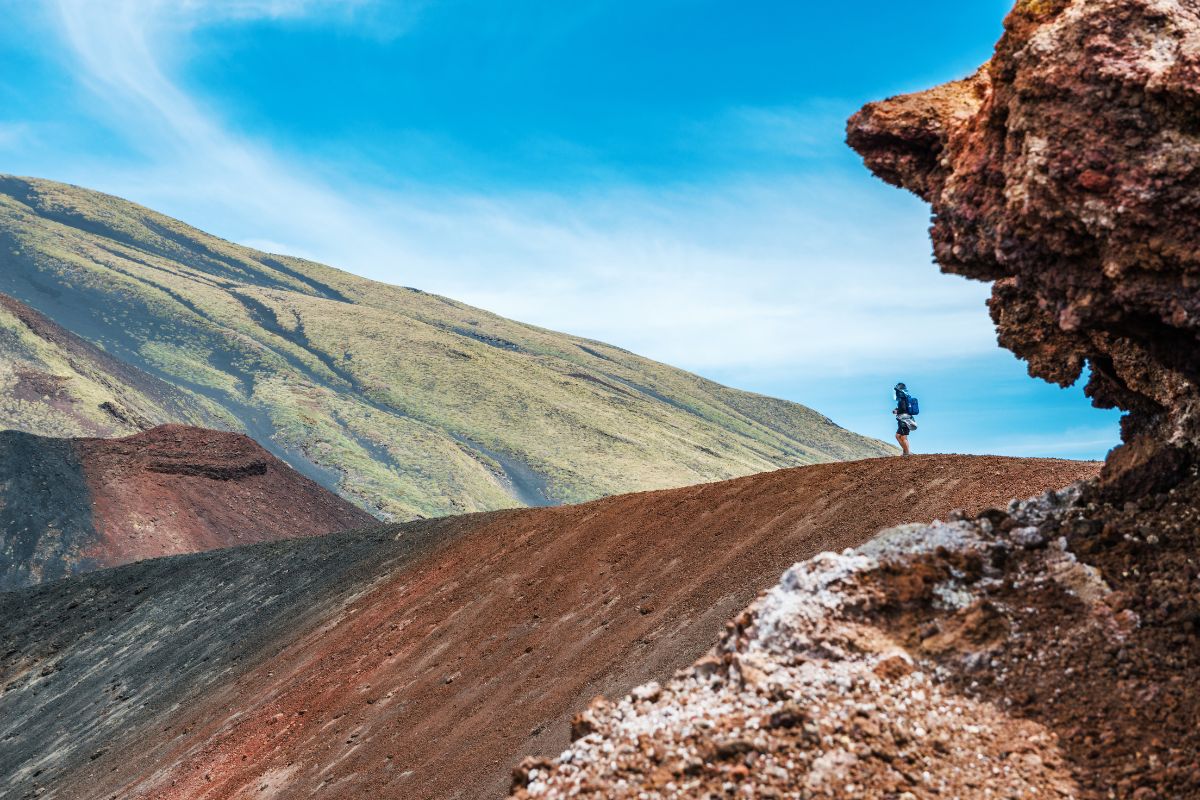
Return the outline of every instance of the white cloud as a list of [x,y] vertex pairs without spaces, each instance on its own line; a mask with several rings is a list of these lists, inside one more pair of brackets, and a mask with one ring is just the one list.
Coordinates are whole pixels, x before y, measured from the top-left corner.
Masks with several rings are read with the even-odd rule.
[[[138,170],[80,169],[69,179],[135,199],[224,236],[273,250],[291,250],[374,278],[439,292],[520,320],[603,339],[668,362],[698,370],[740,366],[852,372],[903,359],[913,364],[992,351],[995,341],[982,304],[984,287],[940,276],[930,266],[922,205],[883,186],[864,189],[833,175],[776,177],[667,188],[620,186],[582,196],[455,194],[420,186],[388,191],[335,178],[337,165],[300,163],[230,131],[169,75],[170,59],[187,27],[225,20],[367,12],[374,4],[356,2],[348,13],[320,0],[222,0],[218,2],[129,0],[100,4],[80,0],[58,0],[60,28],[88,83],[106,107],[110,124],[143,150],[147,164]],[[762,132],[765,148],[805,147],[805,113],[773,109],[739,111],[730,130]]]
[[764,368],[791,365],[839,371],[866,370],[901,359],[913,364],[972,355],[995,349],[994,333],[983,307],[986,287],[940,276],[929,265],[920,217],[913,218],[913,233],[879,241],[871,224],[835,222],[832,217],[886,209],[855,206],[852,191],[815,182],[783,185],[771,191],[726,186],[723,201],[688,207],[670,197],[624,196],[610,201],[572,202],[568,218],[559,210],[507,209],[499,232],[485,220],[473,224],[479,243],[454,242],[468,252],[482,252],[488,241],[507,241],[506,248],[493,254],[487,269],[522,280],[491,280],[481,271],[459,271],[446,293],[521,319],[609,340],[669,362],[703,370],[739,366]]

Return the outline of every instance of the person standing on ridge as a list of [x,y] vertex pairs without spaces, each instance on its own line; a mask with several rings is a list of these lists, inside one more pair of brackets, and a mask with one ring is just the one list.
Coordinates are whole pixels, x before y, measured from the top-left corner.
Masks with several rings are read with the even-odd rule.
[[914,419],[915,415],[919,413],[919,405],[917,399],[909,394],[904,383],[900,381],[894,388],[896,407],[893,412],[897,419],[897,426],[896,439],[901,446],[903,456],[908,456],[912,454],[909,446],[908,437],[911,432],[917,429],[917,424]]

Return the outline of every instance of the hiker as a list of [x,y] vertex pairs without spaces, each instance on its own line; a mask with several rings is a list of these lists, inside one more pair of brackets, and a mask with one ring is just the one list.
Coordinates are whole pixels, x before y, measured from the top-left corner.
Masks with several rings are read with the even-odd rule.
[[893,412],[897,419],[897,426],[896,439],[901,446],[903,456],[908,456],[912,454],[909,446],[908,437],[911,432],[918,428],[913,416],[919,413],[919,406],[916,398],[910,395],[904,383],[900,381],[894,388],[896,407]]

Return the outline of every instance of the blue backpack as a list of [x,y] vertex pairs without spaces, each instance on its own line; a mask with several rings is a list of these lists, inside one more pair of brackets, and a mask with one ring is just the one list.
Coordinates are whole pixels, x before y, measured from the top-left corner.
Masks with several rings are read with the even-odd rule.
[[919,414],[919,403],[917,398],[909,394],[904,394],[905,400],[906,412],[910,415],[915,416]]

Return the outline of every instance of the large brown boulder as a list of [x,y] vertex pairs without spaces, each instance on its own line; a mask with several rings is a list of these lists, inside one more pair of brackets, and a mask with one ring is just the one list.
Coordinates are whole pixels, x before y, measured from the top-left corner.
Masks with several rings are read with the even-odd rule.
[[1200,100],[1200,4],[1192,0],[1020,0],[1008,17],[993,59],[968,78],[923,92],[869,104],[849,121],[848,142],[880,178],[914,192],[932,204],[934,256],[945,271],[995,283],[990,306],[1001,344],[1028,361],[1031,374],[1065,386],[1075,382],[1087,362],[1092,370],[1086,391],[1096,405],[1129,410],[1122,432],[1128,445],[1110,463],[1110,472],[1145,473],[1147,464],[1177,465],[1188,459],[1163,445],[1185,445],[1188,452],[1200,441],[1197,384],[1200,373]]

